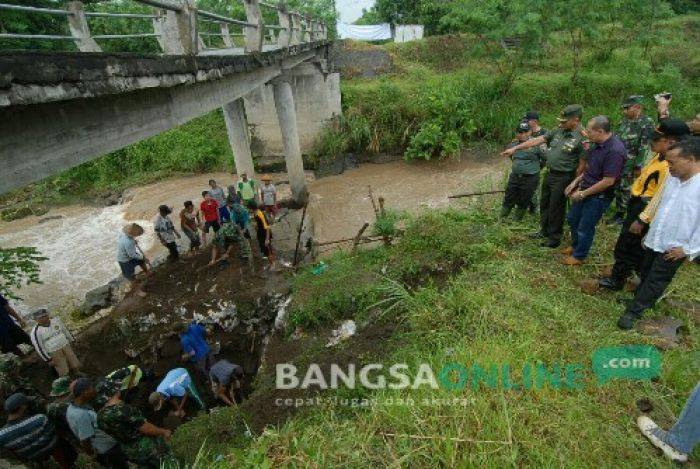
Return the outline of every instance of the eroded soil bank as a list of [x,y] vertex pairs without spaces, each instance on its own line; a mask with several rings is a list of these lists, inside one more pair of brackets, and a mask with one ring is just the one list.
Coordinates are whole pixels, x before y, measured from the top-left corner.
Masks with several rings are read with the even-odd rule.
[[[153,415],[148,411],[147,398],[157,385],[160,378],[172,368],[183,366],[189,370],[207,406],[215,405],[205,376],[191,364],[182,362],[179,339],[173,329],[174,325],[195,319],[205,324],[210,331],[210,342],[214,349],[221,348],[214,360],[225,358],[244,367],[246,375],[242,395],[246,396],[250,391],[250,385],[258,369],[266,340],[273,327],[276,314],[287,306],[288,286],[283,273],[263,271],[264,261],[256,257],[253,273],[237,259],[208,268],[209,250],[192,257],[163,264],[148,279],[143,279],[144,289],[148,294],[144,299],[130,294],[115,307],[111,314],[93,324],[79,334],[74,348],[83,363],[83,372],[94,378],[102,377],[114,370],[130,364],[136,364],[154,378],[142,382],[134,402],[156,421],[175,427],[179,422],[165,419],[166,415]],[[36,362],[26,365],[23,372],[47,395],[55,375],[45,364]],[[193,406],[190,416],[197,412]]]

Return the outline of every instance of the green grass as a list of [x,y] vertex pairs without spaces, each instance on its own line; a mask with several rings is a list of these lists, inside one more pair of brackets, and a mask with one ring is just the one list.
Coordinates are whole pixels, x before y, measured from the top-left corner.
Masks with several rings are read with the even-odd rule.
[[[598,347],[654,343],[649,337],[616,329],[615,322],[622,310],[614,294],[583,295],[576,282],[597,275],[601,265],[609,263],[616,234],[612,228],[601,227],[588,266],[566,269],[551,251],[539,248],[524,235],[536,225],[531,221],[521,225],[497,222],[495,203],[483,203],[477,208],[430,213],[410,221],[402,239],[394,246],[353,255],[337,254],[326,261],[329,267],[321,276],[305,271],[293,281],[295,323],[309,329],[350,317],[371,321],[373,308],[386,310],[380,320],[398,322],[403,326],[391,342],[400,346],[382,351],[381,364],[406,363],[413,369],[426,362],[436,371],[449,362],[483,366],[510,364],[518,381],[524,364],[581,364],[584,368],[582,389],[556,389],[546,384],[542,389],[516,390],[492,389],[484,385],[459,391],[445,389],[326,391],[326,397],[351,395],[377,401],[368,408],[339,408],[329,405],[296,415],[281,428],[271,429],[235,451],[237,464],[245,466],[290,464],[298,467],[361,466],[468,467],[485,466],[664,467],[668,465],[635,429],[636,399],[649,398],[656,407],[651,416],[666,428],[673,423],[700,374],[689,352],[697,348],[700,332],[687,313],[663,303],[648,315],[670,314],[683,320],[687,329],[680,347],[663,353],[662,376],[655,382],[615,380],[600,386],[591,370],[591,355]],[[697,265],[685,265],[672,284],[670,297],[687,301],[700,301]],[[384,405],[391,401],[413,401],[413,405]],[[458,397],[458,406],[447,402]]]

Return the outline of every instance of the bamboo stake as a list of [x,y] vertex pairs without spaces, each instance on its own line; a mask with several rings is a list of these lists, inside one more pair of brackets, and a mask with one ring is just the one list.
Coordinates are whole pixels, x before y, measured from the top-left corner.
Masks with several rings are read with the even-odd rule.
[[375,214],[375,218],[379,217],[379,212],[375,202],[374,199],[372,191],[371,186],[368,185],[368,191],[369,197],[371,201]]
[[293,261],[293,266],[296,266],[298,262],[298,254],[300,245],[300,241],[304,222],[307,209],[308,203],[306,203],[303,208],[302,215],[298,230],[296,243]]
[[420,440],[433,440],[446,441],[463,442],[472,443],[495,444],[510,445],[513,443],[508,441],[488,440],[479,440],[468,438],[444,437],[440,436],[426,435],[422,435],[400,434],[380,432],[381,435],[390,437],[399,438],[406,438]]
[[493,191],[488,191],[478,192],[459,194],[447,196],[450,199],[468,197],[482,195],[505,193],[505,190],[491,190]]
[[356,251],[357,247],[364,232],[369,226],[369,222],[365,222],[361,228],[358,232],[353,241],[353,249],[352,247],[353,252]]

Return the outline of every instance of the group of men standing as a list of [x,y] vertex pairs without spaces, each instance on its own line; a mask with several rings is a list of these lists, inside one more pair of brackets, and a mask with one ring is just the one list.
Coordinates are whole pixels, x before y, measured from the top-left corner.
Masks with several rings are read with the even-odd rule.
[[[620,329],[629,330],[661,297],[682,264],[687,261],[697,261],[700,256],[700,136],[696,136],[700,127],[700,114],[690,124],[669,115],[670,93],[655,95],[659,117],[658,124],[642,113],[642,96],[631,96],[622,102],[623,119],[615,135],[609,117],[600,115],[589,119],[584,129],[580,124],[584,109],[579,105],[568,105],[559,116],[559,128],[536,137],[532,135],[531,112],[517,127],[517,137],[502,154],[512,158],[513,165],[501,214],[505,218],[516,205],[516,218],[522,218],[536,191],[540,167],[546,168],[541,191],[540,230],[531,237],[542,240],[542,247],[557,248],[561,244],[565,214],[571,230],[571,246],[564,249],[563,264],[570,266],[581,265],[589,255],[597,225],[615,200],[613,222],[622,226],[614,249],[614,264],[609,275],[599,279],[598,288],[621,291],[629,276],[637,272],[641,281],[616,324]],[[675,425],[667,432],[646,416],[640,416],[636,422],[643,434],[669,458],[677,462],[685,462],[695,446],[700,442],[700,383],[697,383]]]
[[516,218],[522,218],[527,207],[535,197],[541,167],[545,173],[541,186],[540,229],[530,237],[541,240],[541,247],[557,248],[561,245],[565,218],[570,226],[571,245],[563,250],[565,266],[583,265],[591,250],[597,225],[615,200],[613,222],[621,224],[621,231],[614,251],[615,261],[611,276],[600,278],[599,287],[611,290],[621,290],[628,277],[635,271],[642,280],[632,301],[618,322],[620,328],[629,330],[640,316],[658,300],[685,259],[694,260],[700,253],[700,200],[696,191],[700,183],[696,153],[699,138],[692,136],[690,126],[683,121],[669,116],[670,95],[665,93],[656,96],[659,119],[658,126],[642,112],[642,96],[629,96],[621,103],[623,118],[616,134],[608,117],[603,115],[592,117],[582,127],[583,107],[577,104],[566,106],[560,114],[558,128],[532,137],[532,119],[537,113],[529,112],[517,127],[517,137],[502,154],[511,157],[513,162],[501,215],[508,216],[512,207],[517,206]]

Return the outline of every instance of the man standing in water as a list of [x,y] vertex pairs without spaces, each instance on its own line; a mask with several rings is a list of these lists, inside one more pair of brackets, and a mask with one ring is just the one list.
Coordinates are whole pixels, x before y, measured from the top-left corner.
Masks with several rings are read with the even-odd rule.
[[137,266],[149,275],[151,262],[145,257],[136,240],[137,237],[143,235],[144,231],[142,227],[134,222],[125,226],[119,236],[117,250],[117,260],[120,266],[123,276],[131,283],[131,291],[135,291],[138,296],[145,297],[146,293],[141,288],[136,286],[135,279],[135,270]]

